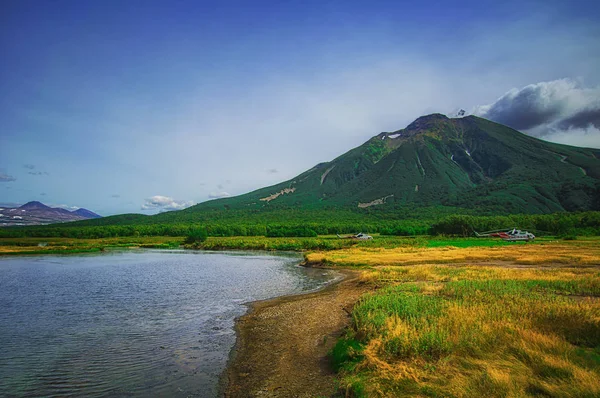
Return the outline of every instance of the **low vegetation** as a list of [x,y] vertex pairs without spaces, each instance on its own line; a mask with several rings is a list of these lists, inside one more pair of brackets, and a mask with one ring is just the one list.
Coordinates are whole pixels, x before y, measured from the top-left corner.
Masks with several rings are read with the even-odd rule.
[[119,238],[89,239],[53,238],[0,238],[0,255],[41,254],[65,254],[74,253],[97,252],[114,249],[141,248],[150,248],[167,249],[180,247],[183,242],[183,238],[171,237],[121,237]]
[[[477,259],[469,248],[435,248],[418,250],[423,258],[414,265],[399,266],[406,257],[414,261],[419,253],[365,251],[362,265],[394,264],[367,268],[361,278],[361,282],[376,289],[373,293],[363,296],[353,309],[351,326],[330,353],[340,376],[340,391],[360,397],[390,397],[413,396],[450,397],[520,397],[524,396],[593,397],[600,395],[600,256],[598,240],[585,242],[560,241],[534,245],[516,245],[509,248],[479,247]],[[327,253],[332,264],[344,265],[358,261],[350,256],[359,256],[361,250],[347,249],[344,256],[336,252]],[[434,257],[452,252],[452,264],[443,264],[448,259]],[[507,257],[498,264],[497,253],[502,251]],[[486,255],[492,256],[488,261],[481,257]]]
[[189,245],[197,245],[207,240],[208,234],[206,228],[202,227],[198,227],[196,228],[190,229],[186,238],[184,242]]
[[600,239],[595,238],[580,238],[575,240],[553,239],[539,239],[534,242],[507,242],[497,239],[435,239],[429,240],[417,239],[412,242],[408,241],[395,241],[396,245],[387,246],[381,242],[374,243],[370,246],[366,244],[330,252],[317,252],[306,254],[307,262],[332,265],[351,266],[411,265],[436,263],[440,264],[449,263],[461,263],[477,261],[482,264],[491,263],[501,264],[508,263],[537,265],[550,264],[597,264],[600,257]]

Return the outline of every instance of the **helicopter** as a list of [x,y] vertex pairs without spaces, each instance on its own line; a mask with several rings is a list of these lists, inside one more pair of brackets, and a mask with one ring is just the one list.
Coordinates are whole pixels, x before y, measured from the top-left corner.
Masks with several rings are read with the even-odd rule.
[[479,233],[475,230],[474,232],[477,237],[497,237],[502,239],[506,241],[531,241],[535,239],[535,235],[529,232],[519,230],[514,228],[507,230],[500,230],[490,231]]
[[344,239],[348,239],[367,240],[372,240],[373,238],[371,235],[365,234],[361,232],[354,235],[346,236],[340,236],[338,233],[337,236],[339,238]]

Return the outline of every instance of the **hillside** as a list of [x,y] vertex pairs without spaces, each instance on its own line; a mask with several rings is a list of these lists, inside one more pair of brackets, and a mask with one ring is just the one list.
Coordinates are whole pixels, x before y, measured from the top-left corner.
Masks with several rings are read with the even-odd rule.
[[[377,209],[388,211],[399,210],[406,206],[417,207],[445,206],[472,209],[490,213],[549,213],[559,211],[600,210],[600,150],[579,148],[546,142],[524,134],[505,126],[474,116],[451,119],[438,113],[419,118],[404,129],[378,134],[362,145],[329,162],[322,163],[288,181],[236,197],[205,202],[182,211],[181,214],[196,214],[211,209],[259,211],[289,208],[304,209],[343,209],[361,212]],[[166,213],[155,217],[166,219],[172,215]]]

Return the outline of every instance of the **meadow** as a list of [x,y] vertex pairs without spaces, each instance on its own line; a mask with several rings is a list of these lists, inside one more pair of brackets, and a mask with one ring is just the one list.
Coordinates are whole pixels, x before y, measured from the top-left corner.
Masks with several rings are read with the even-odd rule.
[[400,247],[418,249],[428,247],[444,247],[451,245],[458,247],[495,247],[512,246],[516,244],[490,239],[434,237],[425,236],[411,237],[391,236],[374,234],[375,239],[367,241],[362,241],[350,239],[341,239],[336,235],[321,235],[314,237],[272,237],[258,236],[208,237],[205,241],[191,244],[185,244],[185,236],[141,236],[97,238],[93,239],[85,238],[53,237],[22,237],[0,238],[0,254],[14,254],[75,253],[123,248],[160,248],[171,249],[180,247],[199,250],[250,250],[314,252],[318,253],[350,248],[365,249],[391,249]]
[[351,325],[330,353],[339,375],[339,389],[349,395],[360,397],[399,397],[406,396],[451,397],[514,397],[535,396],[558,397],[600,397],[600,247],[598,239],[581,241],[561,241],[498,247],[440,247],[379,250],[350,248],[342,251],[307,255],[308,259],[324,261],[331,265],[361,265],[364,269],[359,282],[374,291],[362,297],[352,311]]
[[383,241],[376,243],[367,242],[340,250],[328,252],[317,252],[309,253],[305,256],[308,263],[343,266],[371,266],[394,265],[404,266],[409,265],[435,263],[439,264],[448,263],[460,263],[476,261],[483,263],[511,263],[536,265],[557,263],[564,264],[597,264],[600,257],[600,239],[595,237],[572,240],[555,239],[551,238],[538,239],[534,242],[507,242],[495,239],[457,238],[441,238],[415,241],[399,240]]
[[113,249],[142,248],[161,248],[166,249],[177,248],[183,243],[184,237],[175,237],[153,236],[151,237],[122,237],[112,238],[90,239],[58,238],[0,238],[0,255],[54,254],[63,254],[93,252],[98,252]]
[[[185,244],[185,237],[156,236],[136,237],[121,237],[90,239],[60,238],[36,238],[32,237],[18,238],[0,238],[0,255],[21,254],[63,254],[87,252],[95,252],[113,249],[142,248],[168,249],[181,248],[200,250],[246,250],[281,251],[332,250],[341,249],[355,245],[356,241],[340,239],[334,235],[309,238],[272,238],[261,236],[219,237],[209,237],[203,243]],[[389,243],[394,237],[380,240],[381,244]]]

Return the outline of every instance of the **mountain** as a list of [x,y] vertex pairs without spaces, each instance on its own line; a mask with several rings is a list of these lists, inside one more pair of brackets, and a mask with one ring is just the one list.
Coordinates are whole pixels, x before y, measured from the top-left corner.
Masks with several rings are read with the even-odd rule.
[[78,221],[102,217],[90,211],[82,208],[71,212],[62,208],[53,208],[35,200],[16,208],[0,208],[0,226],[25,225],[38,225]]
[[91,211],[84,208],[80,208],[72,212],[72,214],[75,214],[85,218],[90,219],[101,218],[101,216]]
[[416,218],[434,218],[444,214],[461,213],[485,215],[525,213],[538,214],[566,211],[600,210],[600,150],[551,143],[526,135],[506,126],[473,116],[449,118],[438,113],[419,118],[401,130],[381,133],[330,162],[321,163],[290,180],[238,196],[204,202],[186,209],[149,216],[128,214],[81,222],[76,225],[114,225],[198,222],[203,223],[245,223],[328,222],[335,218],[359,222],[366,219],[364,215],[384,220]]
[[363,211],[380,208],[392,211],[406,206],[415,207],[445,206],[480,210],[492,213],[549,213],[559,211],[600,210],[600,150],[581,148],[547,142],[524,134],[503,125],[473,116],[451,119],[439,113],[419,118],[405,128],[397,131],[380,133],[358,147],[329,162],[322,163],[288,181],[236,197],[205,202],[181,211],[191,214],[214,208],[234,209],[297,208],[341,208]]
[[18,209],[23,210],[42,210],[46,211],[52,209],[51,207],[47,206],[42,203],[38,201],[31,201],[19,207]]

